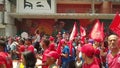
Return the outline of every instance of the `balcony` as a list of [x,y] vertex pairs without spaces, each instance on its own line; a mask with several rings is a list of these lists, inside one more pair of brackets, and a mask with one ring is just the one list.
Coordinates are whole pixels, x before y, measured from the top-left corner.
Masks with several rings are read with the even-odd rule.
[[[57,3],[60,4],[91,4],[93,0],[57,0]],[[119,3],[120,5],[120,0],[94,0],[95,4],[99,4],[103,2],[104,1],[109,1],[116,4],[117,3]]]
[[[104,19],[113,19],[114,16],[117,11],[120,11],[120,8],[119,7],[120,5],[113,5],[114,4],[110,2],[110,3],[111,4],[107,3],[108,4],[106,8],[106,3],[103,4],[101,0],[95,0],[94,9],[91,7],[93,7],[92,5],[92,1],[90,0],[58,0],[57,3],[56,9],[56,13],[48,14],[32,13],[34,14],[30,13],[25,14],[17,13],[16,12],[16,6],[14,5],[12,5],[11,10],[12,10],[10,14],[10,16],[14,17],[15,18],[42,18],[40,19],[44,18],[43,19],[45,18],[50,19],[48,18],[52,19],[50,18],[54,19],[52,18],[57,19],[64,19],[62,18],[67,19],[81,19],[79,18],[84,19],[89,19],[93,18]],[[111,7],[108,6],[110,5]],[[89,4],[86,4],[87,3]]]

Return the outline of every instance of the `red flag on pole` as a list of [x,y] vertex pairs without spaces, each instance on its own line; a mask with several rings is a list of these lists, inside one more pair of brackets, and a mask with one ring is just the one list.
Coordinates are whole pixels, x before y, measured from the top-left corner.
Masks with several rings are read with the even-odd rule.
[[109,27],[113,32],[120,36],[120,17],[118,12],[117,12],[112,22]]
[[81,39],[81,43],[85,43],[85,39],[86,33],[85,29],[81,26],[80,27],[80,33]]
[[58,46],[56,50],[59,55],[61,55],[61,47],[62,45],[60,40]]
[[77,30],[77,26],[75,21],[73,28],[73,29],[70,36],[69,40],[70,44],[69,43],[70,54],[72,57],[72,50],[73,46],[72,43],[73,39],[77,36],[78,31]]
[[102,39],[102,33],[104,33],[100,30],[104,28],[101,28],[100,21],[98,19],[97,21],[93,27],[91,33],[90,34],[90,38],[91,38],[99,42],[103,41],[102,40],[101,37]]
[[86,32],[84,28],[81,26],[80,27],[80,35],[82,36],[86,36]]
[[77,26],[75,21],[73,28],[73,29],[70,36],[69,40],[71,41],[72,40],[76,37],[78,32],[77,31]]
[[102,22],[101,27],[101,41],[105,40],[104,39],[104,24]]

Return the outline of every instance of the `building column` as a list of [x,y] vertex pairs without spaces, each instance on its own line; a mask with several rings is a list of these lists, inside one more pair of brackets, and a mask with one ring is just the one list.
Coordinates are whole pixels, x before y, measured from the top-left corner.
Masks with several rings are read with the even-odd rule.
[[15,36],[16,34],[16,27],[12,25],[6,25],[5,32],[6,35],[4,36]]
[[10,2],[7,0],[5,0],[5,9],[4,16],[5,30],[5,36],[15,36],[16,34],[16,27],[14,23],[14,18],[10,17],[9,14],[11,10],[10,9],[11,5],[10,7]]
[[92,0],[91,7],[93,15],[95,12],[95,2],[96,1]]
[[103,1],[103,3],[101,7],[101,13],[111,13],[112,5],[113,4],[109,1]]

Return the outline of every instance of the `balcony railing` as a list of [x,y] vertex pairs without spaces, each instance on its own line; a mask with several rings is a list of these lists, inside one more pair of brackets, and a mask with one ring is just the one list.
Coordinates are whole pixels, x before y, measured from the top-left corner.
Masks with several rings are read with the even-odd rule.
[[[93,12],[91,8],[71,8],[73,9],[69,8],[65,8],[67,9],[59,9],[58,8],[57,13],[92,13]],[[94,12],[95,10],[95,13],[100,13],[113,14],[119,11],[120,11],[120,8],[110,8],[109,10],[107,9],[95,8]]]
[[[77,1],[86,2],[90,2],[94,0],[59,0],[58,0],[58,2],[61,1]],[[96,2],[100,2],[107,1],[116,2],[120,2],[120,0],[95,0],[93,1]]]

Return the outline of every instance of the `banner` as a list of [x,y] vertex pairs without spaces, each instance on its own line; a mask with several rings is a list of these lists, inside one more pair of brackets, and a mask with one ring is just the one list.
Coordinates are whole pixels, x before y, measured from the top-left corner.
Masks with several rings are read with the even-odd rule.
[[72,31],[69,39],[70,41],[74,39],[77,35],[78,34],[76,22],[75,21],[73,28],[73,30]]
[[94,40],[99,42],[103,41],[103,32],[104,34],[103,29],[103,25],[101,25],[99,20],[97,20],[97,21],[93,27],[93,28],[90,34],[90,38],[94,39]]
[[81,43],[84,44],[85,42],[86,31],[85,30],[81,25],[80,27],[80,31]]
[[70,52],[70,56],[74,55],[72,53],[73,46],[72,43],[73,40],[77,35],[78,34],[76,22],[75,21],[73,28],[73,29],[70,36],[69,41],[69,45],[68,43],[69,47],[70,51],[69,49]]
[[119,13],[116,13],[116,14],[112,22],[109,27],[113,32],[120,36],[120,18]]

